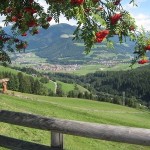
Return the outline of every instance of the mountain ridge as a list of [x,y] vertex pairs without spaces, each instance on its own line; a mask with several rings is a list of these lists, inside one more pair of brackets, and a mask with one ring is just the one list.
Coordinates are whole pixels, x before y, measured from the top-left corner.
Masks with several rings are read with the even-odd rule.
[[[76,28],[75,26],[72,26],[68,24],[58,24],[56,25],[51,26],[46,30],[41,28],[38,35],[33,36],[28,33],[27,37],[22,38],[21,36],[20,38],[27,41],[28,42],[28,46],[26,50],[26,52],[33,52],[38,56],[46,59],[48,63],[55,64],[93,64],[97,63],[98,64],[102,61],[125,61],[129,62],[133,57],[134,47],[134,42],[130,41],[129,38],[126,38],[126,43],[124,43],[120,44],[118,38],[115,36],[111,38],[114,43],[114,49],[112,48],[107,49],[106,42],[103,42],[99,44],[95,44],[92,49],[90,54],[86,55],[84,52],[84,44],[82,40],[78,41],[72,40],[73,38],[73,33]],[[7,31],[9,30],[6,27]]]

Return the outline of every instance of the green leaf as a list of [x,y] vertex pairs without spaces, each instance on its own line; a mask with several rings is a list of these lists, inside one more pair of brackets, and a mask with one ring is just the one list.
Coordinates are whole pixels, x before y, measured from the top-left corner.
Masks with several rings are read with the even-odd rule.
[[107,41],[107,47],[110,48],[114,48],[114,45],[112,41]]
[[106,26],[107,25],[105,20],[103,19],[102,18],[100,15],[92,13],[93,19],[98,22],[103,26]]

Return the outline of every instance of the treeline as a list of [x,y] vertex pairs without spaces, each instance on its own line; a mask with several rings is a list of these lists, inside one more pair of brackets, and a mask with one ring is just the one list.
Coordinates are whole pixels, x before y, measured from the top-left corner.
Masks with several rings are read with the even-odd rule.
[[93,98],[93,94],[87,91],[81,92],[75,83],[74,89],[69,91],[68,93],[64,93],[64,91],[62,89],[62,85],[61,84],[57,84],[56,96],[67,97],[77,98],[88,99],[92,100]]
[[[53,95],[53,92],[49,89],[44,86],[40,80],[36,79],[31,76],[25,75],[23,73],[19,72],[18,74],[14,74],[10,72],[0,72],[0,79],[5,78],[10,78],[10,81],[8,83],[8,89],[15,91],[19,91],[20,92],[33,94],[44,95]],[[1,84],[0,86],[2,86]]]
[[[57,84],[57,86],[56,93],[55,93],[50,89],[44,86],[44,84],[48,83],[49,81],[50,80],[46,77],[42,77],[40,73],[37,72],[33,69],[28,69],[25,68],[20,70],[24,70],[22,71],[27,72],[30,74],[35,74],[40,77],[37,79],[34,77],[27,75],[26,75],[21,72],[20,72],[17,74],[16,74],[9,72],[0,72],[0,79],[6,78],[10,78],[10,80],[7,85],[9,90],[18,91],[23,93],[27,93],[40,95],[51,96],[68,97],[90,99],[92,99],[92,94],[87,92],[80,92],[80,91],[75,83],[75,85],[74,90],[69,91],[68,93],[64,93],[64,92],[62,89],[62,88],[61,84]],[[0,87],[2,86],[0,83]]]
[[150,69],[142,70],[139,69],[135,70],[126,71],[112,72],[97,72],[93,74],[89,74],[85,76],[85,77],[81,79],[83,83],[84,83],[88,86],[86,83],[89,83],[92,88],[92,90],[93,88],[98,96],[101,92],[109,93],[115,95],[119,95],[121,96],[125,91],[125,96],[129,98],[134,97],[137,99],[140,99],[144,101],[148,104],[150,101]]
[[[57,80],[67,83],[75,83],[80,85],[84,87],[91,92],[87,94],[77,92],[77,90],[70,91],[67,96],[70,97],[74,97],[90,99],[94,99],[100,101],[104,101],[119,104],[124,104],[131,107],[136,107],[139,103],[146,106],[150,107],[150,65],[147,65],[147,66],[132,70],[126,71],[109,71],[105,72],[101,71],[85,75],[86,76],[79,76],[63,73],[45,73],[44,76],[46,76],[50,79],[54,81]],[[27,72],[28,69],[24,68],[20,70]],[[123,102],[123,93],[125,93],[124,96],[125,102]],[[41,74],[37,72],[37,75],[43,75],[43,73]],[[29,70],[31,71],[30,74],[32,72],[30,68]],[[60,95],[64,96],[63,93]]]
[[140,103],[149,107],[150,107],[150,65],[143,67],[141,67],[137,69],[126,71],[109,71],[105,72],[101,71],[85,75],[86,76],[77,76],[69,74],[59,73],[50,73],[46,74],[51,78],[55,78],[53,79],[58,80],[69,83],[76,83],[81,85],[87,89],[94,95],[96,95],[97,99],[97,100],[104,101],[109,101],[109,102],[121,104],[122,102],[123,97],[123,93],[124,93],[125,99],[125,105],[132,106],[136,107],[134,106],[138,103]]

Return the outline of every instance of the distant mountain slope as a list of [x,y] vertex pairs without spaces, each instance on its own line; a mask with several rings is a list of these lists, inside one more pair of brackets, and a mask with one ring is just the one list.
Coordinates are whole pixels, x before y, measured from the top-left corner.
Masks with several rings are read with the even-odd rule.
[[[116,37],[113,38],[114,44],[114,49],[108,49],[105,45],[105,43],[97,44],[89,55],[85,55],[84,52],[84,45],[82,41],[73,41],[71,36],[70,35],[74,33],[75,28],[76,27],[65,24],[58,24],[60,25],[56,25],[49,28],[46,33],[42,32],[43,39],[41,40],[45,39],[44,37],[48,35],[49,36],[48,41],[46,38],[45,42],[45,44],[47,40],[47,46],[46,46],[42,48],[38,51],[36,51],[36,55],[40,56],[41,57],[47,58],[50,63],[70,64],[75,63],[79,64],[83,64],[91,62],[97,62],[101,59],[109,60],[118,59],[129,59],[131,56],[133,52],[133,45],[135,44],[127,39],[127,44],[122,44],[118,43],[118,38]],[[105,55],[105,57],[102,56]]]
[[[40,33],[37,35],[31,36],[33,35],[27,34],[29,35],[23,39],[28,41],[29,45],[26,51],[31,51],[35,52],[35,54],[43,58],[46,58],[49,63],[62,64],[73,64],[98,63],[103,60],[109,61],[112,60],[120,60],[118,61],[124,60],[128,60],[132,57],[133,57],[134,46],[134,42],[129,41],[128,37],[126,40],[126,43],[120,44],[117,37],[113,37],[114,45],[114,49],[108,49],[105,44],[104,42],[99,44],[96,44],[89,55],[85,55],[84,50],[84,45],[82,41],[73,41],[72,39],[73,35],[72,35],[76,27],[66,24],[57,24],[59,25],[54,25],[50,27],[50,28],[46,30],[44,29],[40,29]],[[4,29],[8,32],[9,32],[8,26],[7,28]]]

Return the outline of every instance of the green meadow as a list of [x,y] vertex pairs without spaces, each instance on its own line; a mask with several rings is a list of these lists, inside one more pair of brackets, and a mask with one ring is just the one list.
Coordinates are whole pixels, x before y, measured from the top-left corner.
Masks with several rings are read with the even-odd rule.
[[59,81],[56,82],[60,84],[61,84],[62,88],[62,90],[64,93],[68,93],[70,91],[75,89],[75,86],[77,86],[78,90],[81,92],[86,92],[84,91],[90,92],[88,90],[81,86],[77,84],[73,83],[72,84],[70,83],[66,83]]
[[0,65],[0,72],[10,72],[16,74],[19,72],[19,71],[12,69],[8,67],[5,67]]
[[[129,126],[133,127],[146,128],[150,129],[150,112],[145,110],[140,110],[118,105],[107,103],[88,100],[79,99],[75,98],[53,97],[40,96],[38,95],[25,94],[17,92],[9,91],[9,95],[0,94],[0,109],[36,114],[48,117],[52,117],[64,119],[75,120],[81,121],[98,123],[105,124]],[[105,141],[68,135],[64,135],[64,144],[65,150],[124,150],[146,150],[150,149],[150,147],[136,145]],[[0,134],[24,140],[42,144],[49,145],[50,143],[50,133],[45,131],[17,126],[4,123],[0,123]],[[4,150],[2,147],[0,150]]]

